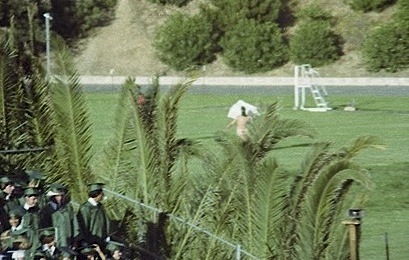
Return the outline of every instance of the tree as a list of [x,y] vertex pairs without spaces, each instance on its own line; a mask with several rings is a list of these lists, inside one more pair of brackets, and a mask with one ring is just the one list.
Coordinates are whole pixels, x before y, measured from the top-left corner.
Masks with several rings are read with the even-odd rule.
[[214,51],[215,47],[214,42],[212,39],[213,33],[213,27],[211,23],[199,15],[188,17],[180,13],[177,13],[170,18],[166,23],[159,28],[155,35],[154,45],[158,53],[159,58],[170,67],[179,71],[190,69],[207,64],[215,60],[216,57]]
[[398,6],[397,11],[392,21],[375,28],[369,32],[368,36],[362,44],[361,53],[366,65],[367,69],[371,71],[378,71],[383,70],[391,72],[395,72],[407,68],[409,65],[408,54],[409,56],[409,47],[407,43],[409,40],[409,6],[407,1],[402,0],[397,3]]
[[334,32],[331,28],[331,16],[323,11],[319,8],[311,5],[310,7],[306,8],[299,14],[300,22],[294,33],[290,38],[290,55],[293,62],[297,64],[311,64],[316,67],[324,65],[334,61],[339,58],[342,52],[342,44],[341,37]]
[[223,36],[220,44],[223,49],[222,56],[227,64],[235,70],[242,71],[249,73],[268,71],[276,67],[283,65],[287,60],[287,46],[281,33],[277,25],[273,23],[258,23],[253,20],[242,20]]

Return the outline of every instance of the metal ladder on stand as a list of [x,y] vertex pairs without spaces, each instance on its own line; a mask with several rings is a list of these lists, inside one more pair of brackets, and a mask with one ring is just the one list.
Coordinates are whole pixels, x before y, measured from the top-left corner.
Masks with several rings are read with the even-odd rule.
[[328,109],[328,104],[325,100],[324,95],[327,95],[325,89],[316,84],[312,84],[310,89],[314,100],[316,104],[317,107],[322,108]]

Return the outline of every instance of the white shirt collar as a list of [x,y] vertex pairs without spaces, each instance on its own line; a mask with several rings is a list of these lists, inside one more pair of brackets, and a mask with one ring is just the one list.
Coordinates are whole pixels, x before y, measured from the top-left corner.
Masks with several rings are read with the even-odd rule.
[[88,198],[88,202],[94,206],[97,206],[98,205],[98,201],[97,203],[94,198]]

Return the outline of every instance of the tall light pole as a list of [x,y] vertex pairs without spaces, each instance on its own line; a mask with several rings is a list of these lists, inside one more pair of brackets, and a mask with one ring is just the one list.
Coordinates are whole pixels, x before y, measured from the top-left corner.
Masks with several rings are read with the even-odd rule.
[[46,35],[46,76],[48,80],[50,76],[50,20],[52,20],[53,19],[48,12],[43,15],[45,17]]

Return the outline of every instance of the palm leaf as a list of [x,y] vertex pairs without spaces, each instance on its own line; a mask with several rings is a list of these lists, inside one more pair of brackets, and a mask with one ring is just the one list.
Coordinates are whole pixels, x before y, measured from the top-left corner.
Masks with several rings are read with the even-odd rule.
[[91,152],[91,126],[85,100],[78,76],[72,66],[72,59],[67,47],[62,44],[56,54],[56,62],[58,65],[56,69],[57,74],[50,85],[51,91],[51,97],[54,111],[55,139],[56,153],[58,157],[58,166],[51,177],[51,181],[58,181],[67,185],[72,193],[73,199],[77,201],[84,201],[87,197],[87,184],[97,180],[90,168]]

